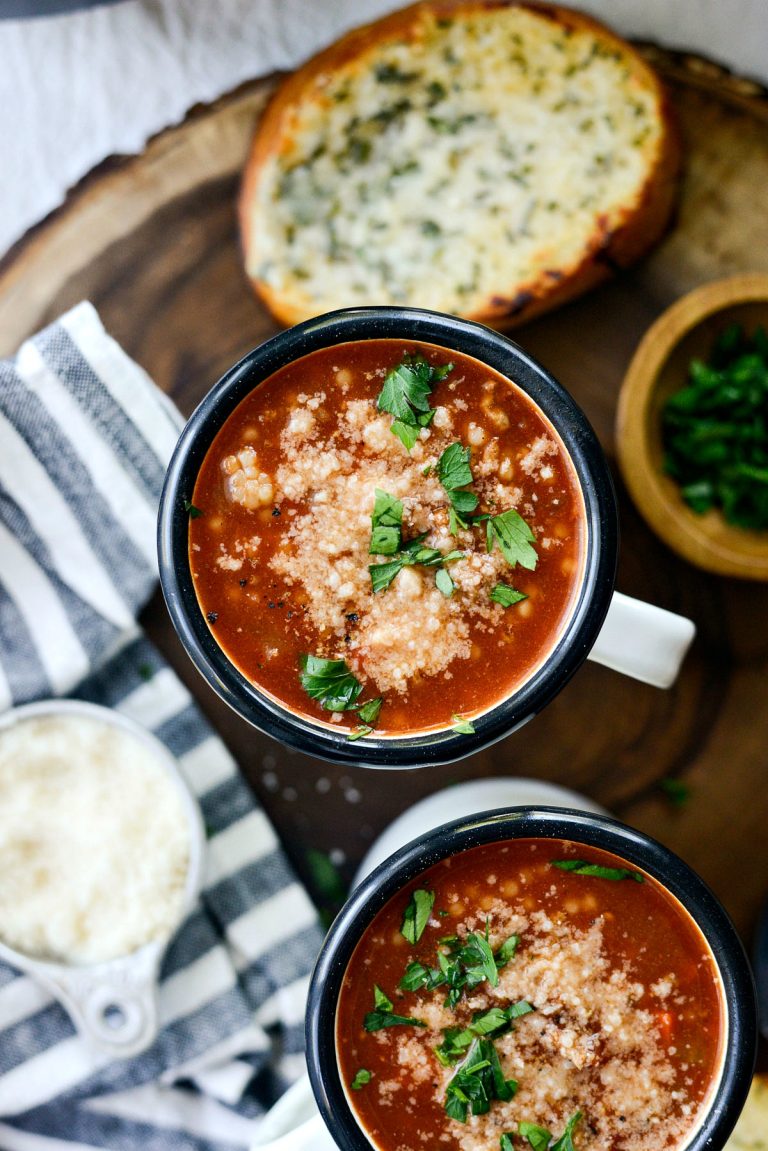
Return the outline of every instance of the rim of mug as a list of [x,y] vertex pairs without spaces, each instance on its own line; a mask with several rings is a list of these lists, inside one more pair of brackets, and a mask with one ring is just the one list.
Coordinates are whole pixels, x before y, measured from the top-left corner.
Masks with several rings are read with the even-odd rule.
[[726,1033],[718,1080],[710,1092],[707,1109],[690,1139],[678,1151],[717,1151],[724,1146],[740,1114],[750,1087],[757,1054],[757,1009],[754,982],[744,947],[722,904],[701,878],[677,855],[655,839],[616,820],[572,809],[537,806],[491,810],[448,823],[395,852],[356,887],[330,927],[311,976],[305,1021],[306,1052],[309,1078],[318,1108],[341,1151],[370,1151],[373,1146],[355,1117],[342,1084],[336,1056],[336,1013],[342,982],[356,945],[378,912],[409,882],[442,860],[478,846],[522,838],[564,839],[605,850],[649,873],[677,900],[703,935],[718,969],[726,1018]]
[[[617,501],[608,465],[594,430],[575,400],[541,364],[505,335],[477,323],[446,314],[418,309],[381,306],[338,310],[283,331],[245,355],[213,387],[187,421],[170,461],[161,497],[158,524],[158,555],[161,585],[174,627],[197,670],[225,702],[256,728],[301,751],[332,762],[382,768],[411,768],[454,761],[479,751],[521,727],[553,699],[587,658],[607,613],[615,583],[619,537]],[[341,343],[399,338],[441,346],[475,358],[513,381],[530,398],[556,430],[573,464],[585,508],[586,536],[582,579],[569,615],[555,644],[532,674],[515,690],[472,719],[475,731],[462,735],[449,728],[397,736],[367,737],[355,741],[287,707],[249,681],[230,660],[211,633],[197,600],[188,558],[188,511],[184,501],[190,499],[201,464],[218,431],[242,400],[280,368],[315,351]]]

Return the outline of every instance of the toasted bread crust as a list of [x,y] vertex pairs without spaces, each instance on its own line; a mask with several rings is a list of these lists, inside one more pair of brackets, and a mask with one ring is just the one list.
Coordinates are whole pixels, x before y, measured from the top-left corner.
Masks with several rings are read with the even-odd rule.
[[[674,208],[681,164],[681,149],[674,117],[660,80],[635,49],[590,16],[556,5],[535,3],[530,0],[424,0],[349,33],[315,57],[283,82],[268,106],[256,132],[244,174],[239,202],[239,217],[246,264],[257,243],[256,230],[260,222],[255,207],[267,167],[290,145],[296,108],[316,96],[328,79],[346,68],[365,68],[386,44],[418,41],[423,16],[454,22],[497,10],[520,9],[552,22],[558,29],[591,34],[607,52],[618,53],[631,81],[649,95],[656,109],[657,145],[641,185],[619,210],[595,213],[591,234],[585,236],[578,259],[548,267],[525,279],[503,284],[467,310],[446,306],[442,310],[455,311],[471,319],[507,330],[582,294],[638,260],[658,242],[668,224]],[[271,312],[282,324],[293,324],[337,305],[333,303],[315,305],[294,285],[275,285],[249,268],[250,283]],[[360,296],[349,303],[379,303],[383,300]],[[406,303],[419,306],[419,299],[407,299]]]

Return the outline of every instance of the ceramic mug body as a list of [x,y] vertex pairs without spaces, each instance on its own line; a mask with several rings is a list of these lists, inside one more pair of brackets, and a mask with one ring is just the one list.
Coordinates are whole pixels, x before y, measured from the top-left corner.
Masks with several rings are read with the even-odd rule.
[[[651,875],[683,906],[707,941],[719,974],[725,1018],[725,1030],[718,1082],[710,1094],[706,1114],[680,1151],[721,1151],[741,1110],[751,1082],[756,1053],[757,1029],[754,985],[744,949],[726,913],[712,893],[685,863],[658,842],[612,819],[571,810],[521,807],[485,813],[446,825],[399,850],[359,884],[333,924],[323,946],[311,979],[306,1020],[308,1072],[318,1109],[341,1151],[369,1151],[372,1145],[353,1114],[344,1091],[336,1055],[336,1011],[344,977],[355,948],[374,917],[405,885],[439,862],[474,847],[520,839],[563,839],[608,851]],[[296,1139],[285,1147],[298,1149],[301,1143]]]
[[[515,730],[542,709],[574,674],[593,646],[611,602],[617,561],[618,535],[616,503],[609,471],[595,434],[574,400],[545,369],[507,338],[487,328],[449,316],[411,309],[365,308],[332,313],[283,332],[248,354],[216,384],[187,423],[171,462],[161,502],[158,543],[161,582],[173,623],[194,664],[218,694],[248,721],[287,744],[329,760],[385,767],[408,767],[445,762],[468,755]],[[198,605],[188,560],[188,516],[184,501],[190,498],[201,464],[217,433],[238,404],[257,386],[283,366],[321,348],[343,343],[385,338],[406,339],[439,345],[471,356],[513,380],[533,400],[559,434],[575,468],[585,507],[585,556],[583,577],[571,614],[559,638],[540,667],[512,696],[502,699],[474,721],[474,735],[459,735],[450,730],[349,742],[344,735],[315,724],[269,697],[246,679],[218,646]]]

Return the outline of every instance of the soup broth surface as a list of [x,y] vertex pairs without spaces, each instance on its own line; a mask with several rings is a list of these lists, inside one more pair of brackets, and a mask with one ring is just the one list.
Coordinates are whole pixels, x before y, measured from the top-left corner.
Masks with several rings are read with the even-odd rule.
[[[296,712],[354,734],[395,734],[450,727],[485,711],[529,679],[555,645],[572,610],[581,580],[586,531],[583,501],[571,460],[551,424],[518,386],[476,360],[440,347],[395,340],[372,340],[322,349],[279,370],[244,399],[224,424],[205,457],[191,499],[189,530],[190,564],[200,606],[219,645],[247,679]],[[357,691],[343,709],[330,697],[311,697],[300,675],[307,655],[342,665]],[[396,434],[397,415],[380,407],[386,392],[425,425]],[[434,377],[412,407],[414,378]],[[379,699],[382,703],[361,715],[359,706]],[[397,571],[387,582],[379,579],[389,564]]]
[[[508,1147],[586,1151],[659,1151],[686,1146],[720,1074],[724,1039],[722,988],[711,951],[694,923],[673,896],[652,878],[606,852],[559,840],[526,839],[472,848],[429,869],[379,911],[355,950],[346,973],[337,1010],[337,1049],[340,1072],[351,1107],[374,1147],[384,1151],[438,1147],[447,1151],[495,1151],[509,1135]],[[597,865],[597,874],[563,870],[557,865]],[[490,1080],[471,1067],[490,1062]],[[571,1142],[557,1142],[570,1128]],[[422,902],[410,927],[407,917]]]

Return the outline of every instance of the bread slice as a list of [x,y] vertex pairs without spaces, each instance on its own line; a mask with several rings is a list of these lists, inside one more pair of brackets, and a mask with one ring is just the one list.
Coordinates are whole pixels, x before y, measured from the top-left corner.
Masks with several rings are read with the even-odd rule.
[[768,1075],[755,1075],[746,1105],[731,1137],[725,1146],[724,1151],[768,1151]]
[[454,313],[502,327],[516,325],[581,293],[642,256],[661,236],[672,211],[679,165],[679,145],[659,78],[632,47],[590,17],[562,7],[496,0],[426,0],[348,34],[283,82],[257,128],[242,187],[240,217],[247,274],[274,316],[287,325],[338,307],[367,304],[414,305]]

